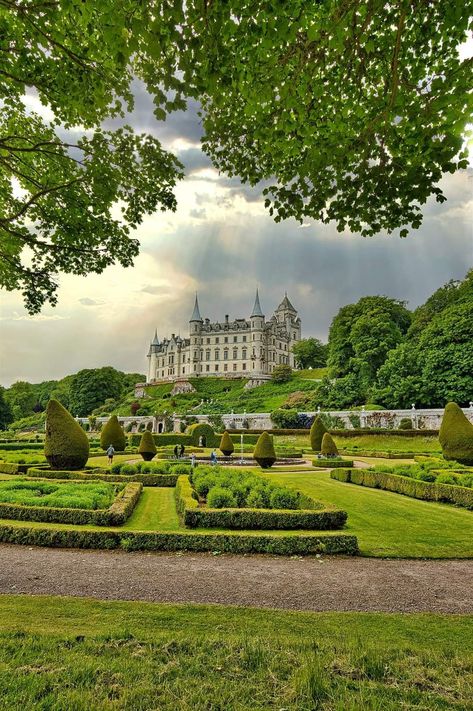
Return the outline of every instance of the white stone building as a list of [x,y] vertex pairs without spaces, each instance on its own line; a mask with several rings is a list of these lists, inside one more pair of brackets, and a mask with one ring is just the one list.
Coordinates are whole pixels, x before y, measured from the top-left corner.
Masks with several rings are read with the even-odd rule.
[[230,321],[228,314],[222,322],[211,323],[209,319],[202,319],[196,294],[193,312],[189,321],[189,336],[184,339],[174,334],[160,342],[156,332],[147,356],[149,364],[147,382],[174,381],[198,376],[230,377],[246,377],[255,383],[268,379],[276,365],[287,364],[294,368],[293,344],[301,339],[301,322],[296,310],[286,295],[267,322],[262,311],[257,290],[251,316],[247,319],[241,318]]

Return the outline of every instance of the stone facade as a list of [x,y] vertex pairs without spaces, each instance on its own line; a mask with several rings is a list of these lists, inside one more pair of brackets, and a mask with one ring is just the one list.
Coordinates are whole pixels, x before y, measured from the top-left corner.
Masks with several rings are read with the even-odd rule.
[[213,323],[201,317],[197,296],[189,324],[189,336],[185,338],[175,334],[160,341],[156,333],[150,345],[148,356],[148,374],[147,383],[182,380],[188,377],[210,377],[247,378],[255,384],[269,379],[275,365],[288,364],[294,368],[293,344],[301,339],[301,322],[297,312],[286,295],[269,320],[264,319],[257,290],[251,317],[231,320],[227,314],[224,321]]

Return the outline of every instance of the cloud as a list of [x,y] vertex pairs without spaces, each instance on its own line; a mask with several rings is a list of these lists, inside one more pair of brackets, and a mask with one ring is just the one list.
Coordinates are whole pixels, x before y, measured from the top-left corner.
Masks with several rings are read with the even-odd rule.
[[165,287],[159,286],[147,285],[144,287],[139,291],[152,295],[168,294],[169,290]]
[[95,300],[87,297],[83,297],[78,300],[83,306],[96,306],[103,305],[105,302],[102,300]]

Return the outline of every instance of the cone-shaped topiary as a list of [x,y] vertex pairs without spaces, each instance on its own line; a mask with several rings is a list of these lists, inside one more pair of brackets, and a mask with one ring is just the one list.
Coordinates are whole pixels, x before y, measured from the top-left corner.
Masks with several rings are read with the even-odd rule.
[[334,441],[330,433],[326,432],[323,436],[321,450],[321,454],[326,457],[335,457],[339,455],[338,450]]
[[227,457],[233,453],[234,449],[234,444],[229,434],[226,430],[222,436],[220,443],[219,448],[223,455]]
[[456,403],[451,402],[446,405],[439,433],[439,438],[443,453],[444,459],[455,460],[466,465],[473,465],[473,426]]
[[141,455],[144,461],[151,461],[156,454],[157,450],[154,440],[153,436],[149,430],[145,430],[145,431],[142,435],[139,446],[138,451]]
[[100,442],[102,449],[106,450],[111,444],[116,451],[124,451],[126,446],[126,437],[123,429],[120,425],[116,415],[112,415],[103,428],[101,434]]
[[44,454],[52,469],[67,470],[77,470],[82,468],[86,465],[89,454],[89,441],[84,431],[68,411],[57,400],[51,399],[48,404],[46,411],[46,430]]
[[272,439],[265,430],[259,437],[254,450],[253,457],[262,468],[269,468],[276,462],[276,456]]
[[310,430],[310,442],[312,450],[317,452],[321,451],[323,437],[327,430],[318,414],[315,418]]

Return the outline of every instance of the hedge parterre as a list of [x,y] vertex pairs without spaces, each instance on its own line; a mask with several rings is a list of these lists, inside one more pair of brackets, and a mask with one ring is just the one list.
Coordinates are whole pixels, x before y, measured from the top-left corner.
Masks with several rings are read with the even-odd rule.
[[385,490],[428,501],[451,503],[469,509],[473,509],[473,489],[445,484],[427,482],[392,473],[381,472],[368,469],[341,469],[330,472],[330,478],[343,482],[351,483],[363,486]]
[[[33,506],[10,503],[0,503],[0,519],[13,519],[21,521],[50,522],[80,525],[87,524],[92,524],[100,526],[118,526],[123,524],[130,516],[139,499],[142,489],[142,484],[138,482],[133,482],[125,485],[117,494],[111,506],[105,509],[64,508],[47,506]],[[80,486],[89,486],[84,482],[80,482]],[[35,481],[36,486],[41,482]]]
[[315,508],[322,505],[302,495],[298,495],[300,503],[308,506],[312,504],[312,509],[286,509],[240,508],[223,507],[219,508],[203,508],[199,506],[198,494],[191,484],[188,476],[179,476],[175,491],[176,506],[180,519],[184,525],[193,528],[222,528],[246,530],[278,530],[282,529],[329,530],[343,528],[347,518],[347,512],[332,508]]

